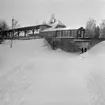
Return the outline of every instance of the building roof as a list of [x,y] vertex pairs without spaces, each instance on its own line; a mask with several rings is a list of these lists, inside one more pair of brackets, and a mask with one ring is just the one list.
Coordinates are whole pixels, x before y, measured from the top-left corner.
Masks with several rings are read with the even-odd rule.
[[40,32],[45,32],[52,31],[65,30],[78,30],[76,29],[64,28],[48,28]]
[[47,24],[53,28],[66,27],[61,21],[58,20],[53,23]]
[[61,31],[66,30],[81,30],[85,31],[85,28],[81,27],[76,29],[66,28],[68,27],[64,28],[60,27],[61,28],[56,28],[50,27],[52,28],[48,28],[40,32],[47,32],[52,31],[56,31],[63,30]]
[[50,21],[48,22],[48,26],[49,25],[53,28],[65,28],[67,26],[65,25],[60,21],[55,18],[54,14],[52,14]]

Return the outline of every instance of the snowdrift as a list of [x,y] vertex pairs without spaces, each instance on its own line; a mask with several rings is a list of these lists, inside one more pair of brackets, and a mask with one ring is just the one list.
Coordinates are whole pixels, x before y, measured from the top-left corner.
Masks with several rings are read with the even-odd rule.
[[99,54],[105,54],[105,41],[103,41],[93,47],[88,51],[90,54],[96,54],[94,55]]
[[86,52],[86,53],[81,54],[82,57],[96,57],[100,56],[105,57],[105,41],[103,41],[97,44]]

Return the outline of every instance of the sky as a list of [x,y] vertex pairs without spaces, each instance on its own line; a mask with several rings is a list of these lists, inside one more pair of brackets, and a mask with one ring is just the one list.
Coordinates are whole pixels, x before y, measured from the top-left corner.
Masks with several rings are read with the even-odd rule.
[[105,19],[105,0],[0,0],[0,19],[2,19],[6,21],[9,26],[11,26],[12,22],[12,17],[14,17],[19,22],[20,26],[30,26],[39,24],[43,22],[44,21],[49,21],[51,14],[55,14],[55,17],[68,27],[72,28],[77,27],[85,26],[87,21],[90,18],[94,18],[97,22],[97,26],[101,21],[101,20]]

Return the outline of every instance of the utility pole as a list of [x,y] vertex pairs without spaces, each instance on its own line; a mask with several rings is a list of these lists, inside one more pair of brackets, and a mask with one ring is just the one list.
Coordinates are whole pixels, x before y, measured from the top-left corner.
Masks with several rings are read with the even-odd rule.
[[38,20],[36,20],[36,25],[38,25]]
[[14,31],[14,17],[12,17],[12,32],[13,30],[11,37],[11,43],[10,48],[12,48],[13,41]]

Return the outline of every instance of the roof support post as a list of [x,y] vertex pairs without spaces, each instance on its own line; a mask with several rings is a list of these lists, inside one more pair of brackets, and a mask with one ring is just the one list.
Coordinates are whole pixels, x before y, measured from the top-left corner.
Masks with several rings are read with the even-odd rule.
[[11,32],[9,32],[9,37],[8,37],[10,40],[11,36]]
[[18,29],[18,38],[19,40],[20,31]]
[[35,34],[35,29],[32,29],[32,33],[34,36],[34,38],[35,40],[35,37],[34,32]]
[[24,30],[24,36],[26,37],[27,30]]
[[35,30],[36,29],[32,29],[32,34],[34,34]]
[[14,30],[12,33],[13,36],[12,36],[14,40],[14,32],[15,34]]

